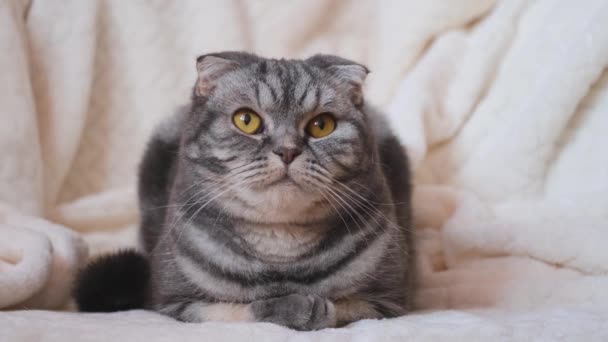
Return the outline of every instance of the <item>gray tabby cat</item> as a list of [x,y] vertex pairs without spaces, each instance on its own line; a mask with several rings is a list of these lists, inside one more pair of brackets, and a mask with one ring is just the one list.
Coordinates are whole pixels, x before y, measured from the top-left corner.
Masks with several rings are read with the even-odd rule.
[[[317,55],[305,60],[265,59],[248,53],[224,52],[200,56],[197,61],[198,78],[190,106],[161,125],[150,142],[141,165],[139,191],[142,215],[141,236],[150,273],[142,271],[147,266],[132,267],[132,277],[145,277],[132,283],[146,284],[139,289],[116,289],[126,279],[115,279],[109,284],[114,294],[138,293],[144,306],[186,322],[223,321],[254,321],[271,322],[300,330],[310,330],[340,326],[360,319],[393,317],[405,314],[410,309],[414,271],[410,216],[410,185],[407,159],[401,146],[379,114],[363,102],[362,86],[368,72],[364,66],[335,56]],[[110,272],[108,259],[82,273],[77,299],[82,309],[93,308],[91,297],[102,298],[92,288],[119,276]],[[126,252],[112,263],[126,262]]]

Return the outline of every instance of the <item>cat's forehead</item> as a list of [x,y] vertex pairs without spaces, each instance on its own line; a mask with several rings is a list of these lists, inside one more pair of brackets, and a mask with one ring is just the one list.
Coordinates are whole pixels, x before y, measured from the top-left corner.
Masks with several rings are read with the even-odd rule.
[[346,97],[342,98],[340,92],[323,71],[308,65],[304,61],[292,60],[263,60],[231,73],[220,81],[215,98],[219,100],[225,100],[226,105],[232,101],[234,106],[246,106],[273,116],[288,117],[299,116],[305,113],[314,112],[321,109],[330,110],[332,106],[340,105],[341,101],[349,101]]

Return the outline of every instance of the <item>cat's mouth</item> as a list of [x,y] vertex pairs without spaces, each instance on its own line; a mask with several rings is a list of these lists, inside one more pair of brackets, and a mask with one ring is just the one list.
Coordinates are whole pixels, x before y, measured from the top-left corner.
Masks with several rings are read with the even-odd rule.
[[282,176],[268,184],[267,186],[294,186],[299,188],[301,187],[287,172],[282,175]]

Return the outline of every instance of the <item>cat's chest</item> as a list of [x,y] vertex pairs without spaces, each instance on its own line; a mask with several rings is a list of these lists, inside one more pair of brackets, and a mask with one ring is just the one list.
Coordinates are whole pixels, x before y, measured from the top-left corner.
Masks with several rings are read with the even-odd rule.
[[300,256],[306,253],[316,246],[322,237],[322,231],[314,227],[306,226],[283,224],[257,224],[251,223],[240,225],[235,229],[240,239],[259,259],[271,262],[283,262],[291,260],[295,261]]
[[193,226],[185,230],[176,241],[173,252],[178,268],[192,284],[208,297],[220,301],[245,302],[293,293],[309,293],[331,298],[340,298],[353,293],[373,273],[379,259],[385,251],[390,238],[382,234],[374,239],[362,236],[346,234],[329,245],[326,241],[327,234],[333,233],[309,227],[274,225],[252,225],[233,225],[236,234],[213,234],[212,231]]

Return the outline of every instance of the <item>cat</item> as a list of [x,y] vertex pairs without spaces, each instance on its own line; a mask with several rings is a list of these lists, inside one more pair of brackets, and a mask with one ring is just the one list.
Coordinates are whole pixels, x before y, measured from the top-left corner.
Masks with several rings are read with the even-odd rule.
[[76,289],[76,299],[81,311],[110,311],[137,308],[151,309],[186,322],[223,321],[249,321],[272,322],[300,331],[342,326],[361,319],[397,317],[411,310],[415,276],[410,203],[411,189],[407,155],[381,114],[363,100],[363,84],[369,70],[363,65],[333,55],[316,55],[304,60],[267,59],[245,52],[222,52],[203,55],[197,59],[198,80],[194,86],[191,103],[159,126],[148,145],[139,170],[140,233],[144,252],[124,251],[95,260],[80,274]]

